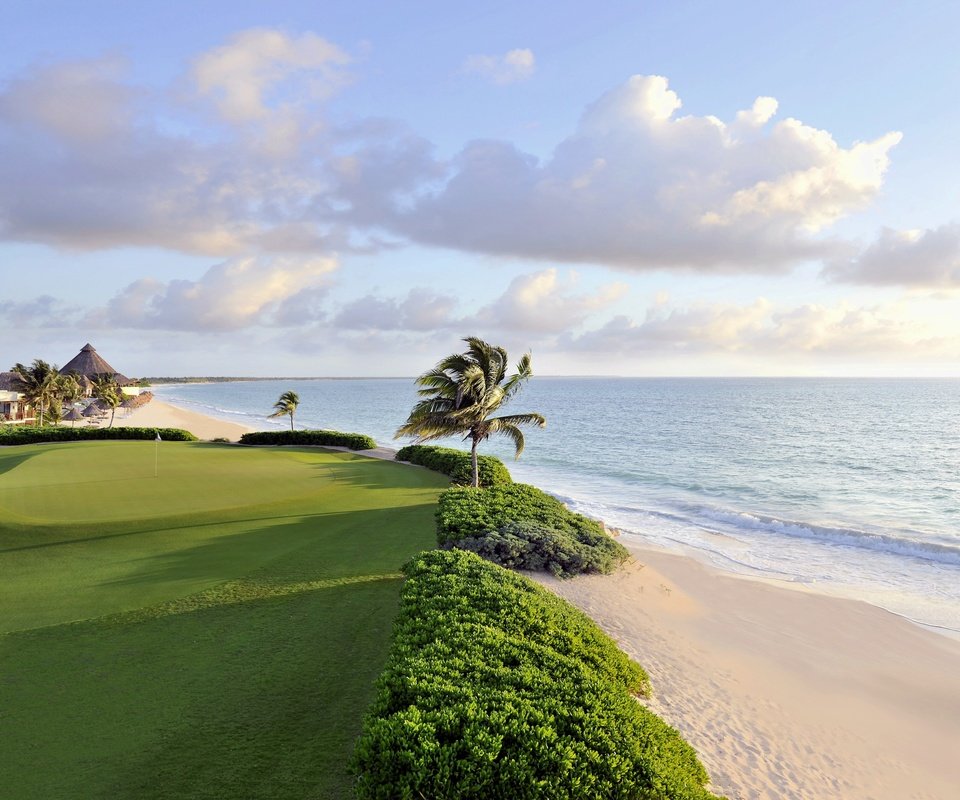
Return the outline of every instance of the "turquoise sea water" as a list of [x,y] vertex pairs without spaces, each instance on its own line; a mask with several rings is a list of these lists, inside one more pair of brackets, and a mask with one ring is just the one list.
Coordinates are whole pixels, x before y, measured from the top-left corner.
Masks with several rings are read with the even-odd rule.
[[[826,593],[862,599],[924,624],[960,632],[960,380],[537,378],[533,379],[509,409],[539,411],[548,418],[548,428],[529,430],[525,455],[516,463],[506,445],[490,442],[483,450],[503,457],[517,480],[533,483],[561,497],[576,510],[604,520],[648,544],[696,556],[721,569],[805,584]],[[194,410],[261,428],[288,426],[289,422],[265,419],[280,392],[293,388],[302,397],[296,425],[370,433],[381,445],[400,446],[392,437],[416,399],[412,379],[317,380],[159,386],[157,397]]]

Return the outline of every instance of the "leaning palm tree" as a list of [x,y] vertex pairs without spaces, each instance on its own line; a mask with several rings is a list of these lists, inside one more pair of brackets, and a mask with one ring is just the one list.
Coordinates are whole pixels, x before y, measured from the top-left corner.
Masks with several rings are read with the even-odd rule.
[[116,380],[115,375],[106,373],[97,375],[93,378],[92,385],[93,395],[102,405],[111,409],[111,416],[108,428],[112,427],[115,418],[116,408],[122,403],[122,390]]
[[268,417],[273,418],[289,415],[290,419],[291,431],[294,431],[294,415],[300,401],[298,394],[292,391],[285,391],[274,405],[275,411]]
[[472,482],[475,487],[479,485],[477,450],[478,444],[493,435],[503,435],[513,441],[517,459],[524,449],[525,441],[520,427],[531,424],[544,427],[547,420],[538,413],[513,414],[496,417],[491,416],[509,401],[532,375],[530,353],[523,355],[517,365],[515,373],[507,377],[508,357],[504,348],[491,345],[476,337],[466,337],[467,351],[444,358],[430,371],[417,378],[418,394],[423,398],[413,408],[406,423],[397,430],[395,437],[415,436],[418,443],[459,435],[471,442]]
[[58,393],[59,374],[58,368],[40,359],[35,359],[29,367],[17,362],[10,371],[14,374],[14,389],[25,396],[28,403],[36,408],[39,412],[37,424],[42,427],[44,423],[44,414],[51,401]]

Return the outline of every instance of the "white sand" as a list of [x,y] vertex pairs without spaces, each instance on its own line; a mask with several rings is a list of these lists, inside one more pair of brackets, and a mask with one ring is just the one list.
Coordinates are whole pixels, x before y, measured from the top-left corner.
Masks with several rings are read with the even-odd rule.
[[250,427],[235,423],[224,421],[199,413],[174,406],[154,398],[149,403],[132,411],[128,416],[122,416],[123,411],[118,409],[113,426],[152,427],[162,427],[179,428],[187,430],[203,440],[223,437],[235,442],[244,433],[254,430]]
[[681,731],[696,749],[713,779],[713,789],[733,800],[957,800],[960,796],[960,643],[923,629],[876,607],[726,575],[688,558],[639,549],[627,543],[638,560],[611,576],[586,576],[563,582],[546,576],[537,578],[590,615],[649,671],[655,695],[649,706]]

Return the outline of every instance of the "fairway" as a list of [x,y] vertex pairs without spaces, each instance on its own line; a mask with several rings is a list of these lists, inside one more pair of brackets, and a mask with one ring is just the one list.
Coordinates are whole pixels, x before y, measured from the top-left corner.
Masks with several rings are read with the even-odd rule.
[[351,781],[344,769],[384,660],[399,592],[399,567],[410,555],[432,546],[435,499],[447,482],[428,470],[313,448],[246,448],[196,443],[120,441],[53,444],[0,449],[0,751],[5,796],[16,798],[349,798]]

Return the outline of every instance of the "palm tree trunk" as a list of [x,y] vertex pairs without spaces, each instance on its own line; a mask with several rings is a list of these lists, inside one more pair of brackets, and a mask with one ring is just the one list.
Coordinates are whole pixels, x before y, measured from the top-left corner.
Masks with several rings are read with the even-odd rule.
[[116,406],[111,407],[111,419],[108,428],[112,428],[112,427],[114,420],[116,410]]
[[471,457],[472,469],[472,483],[473,487],[478,488],[479,484],[478,457],[477,452],[478,442],[478,438],[473,438],[472,441]]
[[294,415],[291,411],[290,416],[291,431],[294,431]]

